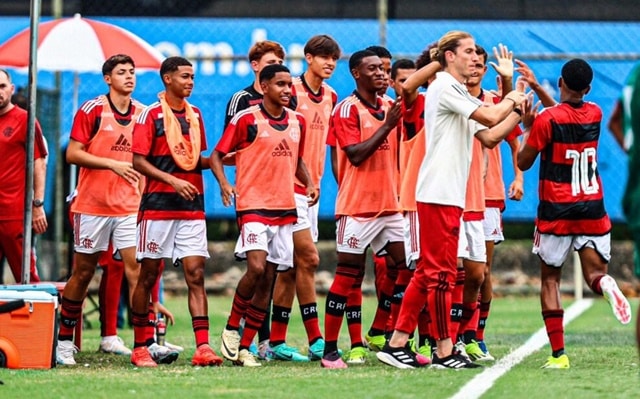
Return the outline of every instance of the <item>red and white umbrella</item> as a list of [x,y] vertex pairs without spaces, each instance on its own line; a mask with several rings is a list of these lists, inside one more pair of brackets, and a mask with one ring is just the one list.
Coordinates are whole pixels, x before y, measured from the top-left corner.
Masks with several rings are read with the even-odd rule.
[[[73,17],[54,20],[39,24],[38,30],[38,42],[37,66],[39,70],[50,71],[70,71],[79,73],[88,72],[100,72],[104,61],[112,55],[123,53],[131,56],[135,63],[137,69],[159,69],[164,57],[159,51],[139,37],[124,29],[114,25],[84,18],[77,14]],[[29,63],[30,30],[27,28],[12,37],[0,46],[0,66],[19,68],[27,67]]]

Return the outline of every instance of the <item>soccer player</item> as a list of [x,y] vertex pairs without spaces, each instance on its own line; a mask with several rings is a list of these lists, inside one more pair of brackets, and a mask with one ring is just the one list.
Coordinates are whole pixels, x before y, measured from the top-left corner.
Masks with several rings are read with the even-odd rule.
[[[0,150],[3,155],[0,179],[3,183],[0,192],[0,258],[6,257],[15,281],[20,283],[22,279],[24,206],[26,174],[26,166],[27,111],[13,104],[11,100],[15,88],[8,71],[0,68],[0,129],[3,133],[0,137]],[[48,224],[44,210],[44,200],[46,177],[46,163],[47,147],[39,124],[36,120],[34,151],[34,163],[32,221],[33,232],[38,235],[45,232]],[[34,283],[40,281],[37,271],[35,254],[32,250],[30,258],[30,282]]]
[[[640,142],[640,64],[638,64],[628,76],[620,98],[616,103],[614,110],[610,118],[608,126],[619,144],[628,154],[628,178],[622,204],[627,221],[627,225],[632,234],[634,245],[634,268],[636,276],[640,277],[640,158],[639,154],[640,144],[633,145]],[[638,347],[640,351],[640,317],[636,317],[636,332]]]
[[519,92],[511,92],[500,103],[490,107],[484,107],[480,101],[470,95],[463,82],[470,77],[479,61],[473,37],[468,33],[460,31],[450,31],[439,40],[435,56],[443,67],[429,88],[425,102],[425,123],[427,151],[419,172],[416,192],[416,196],[421,239],[420,246],[421,255],[414,274],[406,290],[395,331],[383,351],[377,353],[378,360],[397,368],[414,368],[420,366],[406,347],[410,333],[416,329],[418,313],[427,303],[433,323],[437,349],[432,356],[432,367],[445,368],[459,368],[476,366],[459,353],[454,351],[449,329],[449,322],[451,307],[451,290],[455,282],[458,239],[471,153],[472,141],[475,135],[486,147],[493,147],[503,139],[520,120],[519,107],[525,96]]
[[[318,251],[314,243],[318,241],[318,203],[309,208],[305,189],[300,181],[296,181],[295,192],[298,220],[293,227],[294,255],[294,268],[285,268],[279,267],[273,292],[273,314],[271,324],[270,344],[275,359],[299,361],[318,360],[322,357],[324,350],[324,341],[319,326],[315,284],[315,272],[319,263]],[[328,35],[316,35],[308,40],[304,48],[307,69],[301,76],[293,79],[290,108],[301,113],[307,122],[303,157],[316,190],[320,190],[320,181],[324,172],[326,150],[325,145],[331,112],[337,102],[337,93],[325,82],[333,73],[340,55],[340,49],[338,43]],[[301,355],[297,349],[286,344],[286,334],[295,293],[297,295],[309,345],[308,356]]]
[[283,48],[279,43],[267,40],[255,43],[250,49],[248,56],[251,67],[254,73],[254,80],[251,85],[233,94],[228,103],[226,108],[224,128],[226,128],[235,114],[254,105],[258,104],[262,101],[263,95],[262,89],[259,80],[259,73],[266,65],[277,64],[282,64],[285,57],[285,53]]
[[[228,102],[225,116],[224,131],[235,114],[252,106],[261,103],[263,96],[262,88],[259,79],[259,74],[265,66],[275,64],[283,64],[285,56],[285,52],[282,46],[278,43],[273,41],[266,40],[257,42],[250,48],[248,56],[251,67],[254,73],[254,80],[251,85],[235,93]],[[258,333],[258,348],[252,343],[250,350],[256,353],[263,360],[270,360],[274,357],[270,347],[270,324],[269,307],[263,323]],[[233,152],[225,160],[225,164],[233,164]]]
[[[236,114],[222,136],[211,158],[212,171],[219,183],[224,206],[230,206],[234,200],[240,232],[235,251],[236,256],[247,259],[247,270],[238,283],[234,297],[230,315],[222,334],[221,351],[224,357],[243,367],[257,367],[262,366],[249,351],[249,347],[264,319],[271,299],[271,292],[277,266],[293,267],[293,225],[297,219],[294,185],[296,178],[305,188],[305,196],[312,207],[317,201],[317,190],[309,175],[302,157],[305,138],[305,121],[302,115],[287,108],[291,97],[292,78],[287,67],[275,64],[264,67],[259,77],[264,95],[263,102]],[[231,185],[224,174],[223,157],[230,152],[236,152],[236,188]],[[238,331],[242,317],[246,320],[242,335]]]
[[566,369],[570,367],[569,359],[565,352],[562,304],[560,298],[561,267],[572,249],[578,251],[585,280],[594,293],[604,296],[610,304],[616,318],[624,325],[631,321],[631,313],[629,304],[612,277],[607,274],[610,257],[610,237],[611,223],[604,207],[602,183],[597,170],[597,152],[602,113],[598,105],[584,100],[585,95],[590,91],[593,73],[589,64],[581,59],[572,59],[563,65],[558,83],[560,91],[560,103],[537,114],[536,107],[529,110],[523,117],[524,132],[522,145],[518,154],[518,166],[523,170],[529,170],[540,152],[541,156],[539,191],[540,201],[537,214],[533,251],[541,260],[541,301],[542,315],[553,353],[541,368]]
[[[503,241],[501,213],[504,209],[505,195],[505,188],[502,176],[500,145],[490,149],[483,148],[478,141],[474,139],[474,150],[468,185],[467,204],[472,197],[480,201],[463,213],[463,218],[470,256],[463,260],[465,278],[462,307],[462,318],[459,332],[465,345],[465,351],[473,361],[488,361],[495,360],[487,350],[484,341],[484,331],[492,297],[492,287],[490,279],[491,261],[494,243]],[[476,45],[480,61],[476,67],[476,71],[465,83],[470,94],[489,106],[499,102],[500,98],[491,92],[482,89],[481,84],[487,70],[487,52],[482,46]],[[514,70],[512,55],[503,46],[499,46],[499,50],[494,48],[494,53],[498,63],[491,63],[498,73],[500,82],[505,94],[511,90]],[[509,189],[510,198],[521,199],[523,194],[523,173],[517,167],[517,152],[519,145],[518,137],[522,132],[517,125],[506,139],[511,149],[515,178]]]
[[[104,80],[109,89],[108,94],[99,96],[84,103],[76,113],[66,154],[67,161],[80,166],[77,194],[71,204],[70,211],[73,218],[74,242],[74,254],[72,274],[65,286],[62,296],[61,319],[58,342],[57,362],[64,365],[74,365],[73,329],[81,316],[82,304],[100,258],[112,246],[122,257],[131,293],[137,282],[139,269],[135,254],[136,215],[141,196],[140,185],[140,174],[133,169],[131,149],[133,125],[144,107],[132,97],[136,82],[134,61],[128,55],[118,54],[111,57],[104,62],[102,70]],[[118,336],[110,334],[102,339],[100,349],[121,354],[130,354],[130,350],[124,346]],[[164,353],[155,355],[164,357]]]
[[[403,99],[403,125],[402,140],[400,144],[400,205],[404,213],[404,232],[405,254],[409,273],[400,272],[394,290],[391,316],[387,331],[393,332],[403,297],[398,298],[400,291],[403,295],[416,267],[420,253],[420,241],[415,192],[418,172],[426,151],[424,120],[425,92],[418,92],[419,88],[427,89],[428,85],[435,79],[435,75],[441,68],[440,62],[431,59],[430,50],[436,44],[432,44],[420,54],[415,63],[417,70],[408,76],[401,83],[406,70],[398,69],[393,85],[401,84],[401,95]],[[415,348],[417,353],[430,360],[432,338],[430,332],[430,318],[426,306],[418,317],[418,338]]]
[[[342,359],[336,347],[344,313],[360,313],[362,297],[359,289],[364,273],[366,249],[370,246],[375,253],[386,251],[393,259],[394,265],[405,264],[402,225],[402,217],[398,203],[397,186],[397,157],[391,149],[397,147],[397,129],[401,114],[401,99],[390,105],[377,94],[386,81],[382,60],[371,51],[363,50],[354,53],[349,59],[349,67],[356,84],[356,91],[337,105],[332,116],[332,122],[339,147],[337,154],[339,185],[336,203],[337,231],[337,262],[336,275],[327,296],[325,318],[325,349],[321,365],[327,368],[346,368],[347,364]],[[352,348],[364,348],[360,324],[349,326]]]
[[138,213],[137,248],[136,255],[141,261],[140,276],[132,299],[132,318],[134,329],[134,348],[130,362],[139,367],[158,367],[147,348],[148,336],[144,333],[149,321],[147,311],[151,291],[160,274],[162,258],[170,258],[175,266],[182,266],[188,289],[188,302],[195,337],[196,349],[191,361],[193,366],[216,366],[223,362],[209,346],[209,327],[208,306],[204,283],[205,260],[209,257],[206,235],[202,170],[209,168],[209,159],[200,155],[206,148],[206,135],[200,110],[185,101],[192,93],[194,82],[193,65],[183,57],[169,57],[161,64],[160,75],[166,91],[159,93],[159,101],[146,108],[139,118],[134,128],[132,149],[134,168],[147,177]]

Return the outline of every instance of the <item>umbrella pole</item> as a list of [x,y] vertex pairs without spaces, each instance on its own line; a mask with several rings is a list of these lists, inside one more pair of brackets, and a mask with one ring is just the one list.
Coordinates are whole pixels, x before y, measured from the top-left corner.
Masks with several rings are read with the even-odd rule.
[[[74,72],[73,89],[72,103],[74,115],[77,111],[78,107],[79,88],[79,84],[80,80],[78,72]],[[77,167],[74,163],[70,165],[69,190],[69,194],[73,193],[76,187],[77,183]]]
[[26,156],[26,178],[23,235],[23,241],[22,284],[28,284],[30,281],[30,277],[32,230],[32,213],[33,191],[34,165],[34,143],[36,122],[37,88],[37,48],[38,26],[39,25],[41,0],[31,0],[30,21],[31,25],[30,36],[30,50],[28,80],[28,110]]

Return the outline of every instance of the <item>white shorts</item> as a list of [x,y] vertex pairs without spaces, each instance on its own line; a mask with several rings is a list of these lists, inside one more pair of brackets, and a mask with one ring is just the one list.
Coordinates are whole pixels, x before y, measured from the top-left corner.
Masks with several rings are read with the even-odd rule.
[[468,256],[463,258],[476,262],[486,263],[486,246],[482,220],[474,220],[463,222],[464,230],[466,237],[468,253]]
[[420,245],[419,222],[416,211],[407,211],[404,215],[404,242],[406,261],[407,267],[413,270],[420,255]]
[[284,270],[293,267],[293,249],[292,224],[288,224],[280,226],[272,226],[257,222],[247,222],[241,227],[240,234],[234,250],[235,256],[241,259],[246,259],[246,253],[249,251],[261,250],[267,252],[267,261],[278,265],[278,270]]
[[572,248],[578,251],[586,247],[592,248],[608,263],[611,258],[610,252],[611,248],[611,241],[610,234],[599,236],[588,236],[584,235],[572,236],[559,236],[539,233],[536,229],[534,233],[534,241],[532,253],[537,255],[549,266],[561,267],[568,256]]
[[174,263],[179,259],[190,256],[201,256],[205,258],[209,258],[208,246],[206,230],[206,222],[202,219],[195,220],[143,220],[139,223],[137,231],[137,244],[136,257],[139,261],[145,258],[154,259],[171,258]]
[[469,249],[466,232],[465,231],[465,223],[461,219],[460,221],[458,246],[457,257],[467,259],[469,258]]
[[308,200],[306,196],[301,194],[295,193],[296,208],[298,217],[297,221],[293,226],[293,231],[294,233],[302,230],[309,229],[314,243],[318,241],[318,220],[319,204],[317,203],[309,208],[308,204]]
[[503,229],[502,220],[502,214],[499,208],[492,207],[490,208],[486,208],[484,214],[483,226],[485,238],[486,241],[492,241],[496,244],[504,241]]
[[137,215],[133,215],[118,217],[97,216],[78,213],[74,213],[74,251],[79,253],[90,254],[106,251],[111,240],[113,242],[114,250],[119,249],[131,248],[136,246],[136,223]]
[[336,223],[337,228],[336,232],[337,252],[356,254],[364,254],[369,245],[375,253],[379,255],[389,242],[403,242],[404,238],[404,223],[403,216],[399,213],[396,214],[365,219],[350,217],[352,216],[341,216]]

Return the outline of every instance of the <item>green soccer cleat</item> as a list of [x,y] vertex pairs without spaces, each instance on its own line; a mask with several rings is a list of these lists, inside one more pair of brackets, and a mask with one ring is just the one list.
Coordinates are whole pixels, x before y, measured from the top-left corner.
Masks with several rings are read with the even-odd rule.
[[549,356],[546,363],[540,368],[547,369],[570,369],[570,364],[568,356],[564,354],[558,357]]
[[465,345],[465,350],[468,357],[473,361],[477,361],[481,362],[486,361],[491,361],[496,360],[491,356],[487,356],[487,354],[482,350],[477,341],[473,340],[472,339],[471,343]]
[[360,346],[351,349],[348,353],[346,363],[349,364],[363,364],[366,362],[367,354],[367,348]]
[[384,334],[371,336],[367,334],[365,336],[365,341],[366,341],[369,348],[371,350],[375,352],[381,351],[384,347],[386,343],[386,338]]
[[427,358],[431,358],[431,348],[429,344],[427,342],[427,344],[420,346],[415,353],[419,354]]
[[290,361],[297,362],[308,362],[309,358],[299,353],[297,349],[289,346],[284,343],[271,347],[273,354],[273,358],[276,360]]

